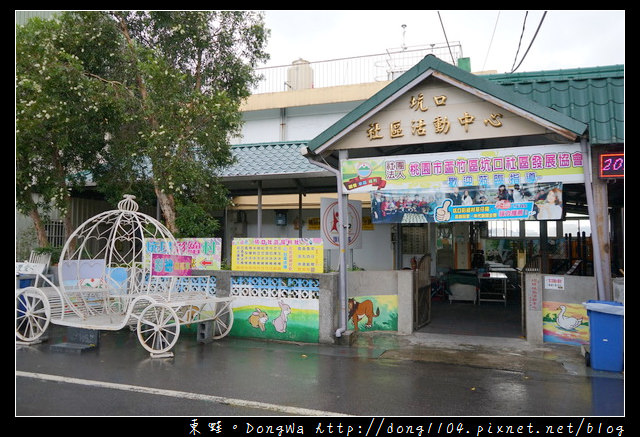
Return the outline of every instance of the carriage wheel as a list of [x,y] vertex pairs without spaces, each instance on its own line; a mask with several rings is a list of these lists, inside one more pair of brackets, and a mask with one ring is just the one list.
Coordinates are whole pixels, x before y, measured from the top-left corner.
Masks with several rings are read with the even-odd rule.
[[216,306],[217,307],[221,304],[221,308],[216,308],[216,317],[212,321],[213,328],[212,339],[219,339],[227,335],[230,331],[232,327],[234,316],[231,306],[231,301],[218,302]]
[[137,327],[137,332],[139,340],[143,347],[153,354],[159,354],[169,351],[175,344],[179,336],[180,326],[178,317],[173,309],[168,306],[161,304],[153,304],[146,307],[141,314],[138,320]]
[[49,324],[51,316],[50,305],[45,295],[40,289],[33,287],[28,287],[19,291],[16,295],[16,337],[21,340],[27,342],[32,342],[38,339],[46,330]]

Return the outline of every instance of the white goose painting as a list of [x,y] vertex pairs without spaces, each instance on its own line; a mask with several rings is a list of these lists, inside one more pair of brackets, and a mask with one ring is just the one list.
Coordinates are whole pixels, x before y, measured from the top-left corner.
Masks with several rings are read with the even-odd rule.
[[569,316],[566,315],[566,306],[560,305],[558,309],[561,311],[557,314],[556,324],[559,328],[569,331],[573,331],[577,329],[582,323],[583,319]]
[[546,301],[542,303],[543,315],[543,341],[548,342],[578,345],[588,344],[590,340],[589,318],[586,309],[584,305],[578,304],[555,301]]

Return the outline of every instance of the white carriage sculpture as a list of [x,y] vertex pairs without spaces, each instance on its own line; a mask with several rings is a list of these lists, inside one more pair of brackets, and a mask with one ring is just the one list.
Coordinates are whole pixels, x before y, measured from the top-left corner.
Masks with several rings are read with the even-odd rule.
[[134,196],[126,194],[116,210],[103,212],[86,221],[70,236],[62,250],[58,267],[58,286],[54,284],[38,270],[38,265],[17,265],[16,269],[24,272],[30,269],[37,277],[36,285],[16,290],[16,341],[25,344],[38,342],[50,324],[95,330],[119,330],[128,326],[136,331],[141,345],[154,356],[173,356],[171,350],[178,340],[181,325],[208,322],[208,338],[219,339],[228,334],[233,324],[232,297],[217,297],[212,276],[160,276],[152,274],[152,256],[145,248],[145,242],[152,241],[163,243],[168,255],[182,255],[174,237],[165,226],[153,218],[139,211]]

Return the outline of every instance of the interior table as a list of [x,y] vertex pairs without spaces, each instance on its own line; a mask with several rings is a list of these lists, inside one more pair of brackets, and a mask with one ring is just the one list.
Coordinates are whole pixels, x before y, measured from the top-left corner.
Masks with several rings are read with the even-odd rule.
[[[507,280],[508,278],[506,274],[498,272],[486,272],[478,274],[479,287],[478,288],[478,304],[484,301],[504,302],[505,306],[507,302]],[[496,288],[496,282],[498,286]]]

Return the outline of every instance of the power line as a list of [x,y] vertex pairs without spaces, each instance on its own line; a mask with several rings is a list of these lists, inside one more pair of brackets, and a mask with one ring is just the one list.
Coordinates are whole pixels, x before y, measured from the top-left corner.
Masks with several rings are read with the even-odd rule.
[[497,27],[498,22],[500,15],[500,11],[498,11],[498,13],[491,38],[483,64],[482,70],[484,70],[489,55],[489,51],[490,51]]
[[517,58],[520,48],[522,40],[525,30],[527,17],[528,15],[528,11],[525,12],[525,17],[524,17],[522,29],[519,41],[517,50],[514,59],[511,72],[515,71],[514,65],[515,66]]
[[516,67],[510,72],[512,73],[519,68],[522,63],[523,62],[531,47],[545,18],[547,13],[547,11],[545,11],[542,17],[534,35],[527,49],[519,63],[517,67]]
[[455,67],[456,63],[450,47],[446,34],[442,20],[439,11],[437,11],[438,15],[441,25],[445,39],[446,43],[450,53],[450,55],[452,59],[452,63]]

